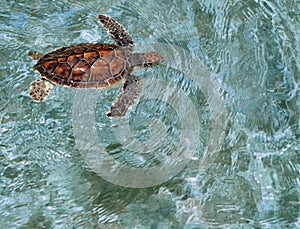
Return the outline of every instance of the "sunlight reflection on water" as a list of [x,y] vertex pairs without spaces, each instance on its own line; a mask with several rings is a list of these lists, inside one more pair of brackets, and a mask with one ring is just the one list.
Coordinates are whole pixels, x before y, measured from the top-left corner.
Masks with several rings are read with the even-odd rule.
[[[35,1],[25,4],[15,1],[0,1],[0,53],[1,57],[0,106],[0,180],[1,228],[32,228],[40,226],[46,228],[64,228],[68,225],[78,228],[95,228],[119,225],[123,228],[171,228],[251,227],[266,228],[299,228],[299,105],[299,60],[300,4],[296,1],[279,2],[274,0],[238,1],[172,1],[155,2],[139,0],[134,3],[121,1],[87,1],[83,2]],[[86,163],[75,144],[72,112],[76,90],[71,88],[57,87],[44,103],[33,103],[28,94],[28,84],[40,76],[31,69],[34,63],[27,55],[29,50],[47,52],[61,46],[82,42],[113,42],[97,21],[97,13],[108,14],[122,23],[138,44],[160,43],[185,49],[193,58],[204,63],[217,82],[217,92],[223,95],[228,113],[225,120],[211,120],[211,110],[214,105],[189,74],[164,66],[135,72],[150,81],[156,78],[164,79],[179,87],[192,102],[200,116],[197,126],[200,130],[199,139],[192,139],[199,143],[187,167],[169,181],[154,187],[135,189],[114,185],[96,175]],[[153,133],[159,135],[161,120],[166,121],[167,141],[177,139],[180,131],[180,120],[176,119],[176,112],[166,103],[152,101],[137,104],[128,120],[133,134],[141,141],[147,140]],[[101,118],[118,94],[118,90],[102,91],[99,98],[106,98],[97,103],[97,137],[102,136],[111,149],[115,149],[108,129],[101,133],[101,128],[109,127],[111,123]],[[141,155],[131,154],[124,158],[115,153],[113,158],[137,166],[151,166],[170,155]],[[205,172],[199,170],[203,154],[212,140],[217,144],[223,143],[214,163],[209,163]],[[224,126],[226,122],[226,137],[222,142],[209,138],[214,127]],[[162,109],[170,110],[169,119],[162,119],[151,127],[147,120],[154,116],[161,118]],[[175,150],[176,144],[166,144],[166,149]],[[184,57],[175,55],[174,60],[184,62]]]

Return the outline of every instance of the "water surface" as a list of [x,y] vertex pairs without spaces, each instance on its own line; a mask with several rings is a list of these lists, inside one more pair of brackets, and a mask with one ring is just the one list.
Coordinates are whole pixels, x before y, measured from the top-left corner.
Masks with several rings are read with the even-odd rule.
[[[0,180],[1,228],[106,228],[110,226],[125,228],[300,228],[299,184],[299,75],[300,3],[296,1],[257,0],[249,1],[228,0],[224,1],[143,1],[66,1],[0,1],[0,125]],[[139,103],[135,105],[125,121],[106,119],[105,114],[118,95],[119,89],[88,94],[71,88],[56,87],[44,103],[33,102],[29,95],[29,83],[40,76],[32,69],[34,62],[27,55],[28,51],[35,50],[45,53],[61,46],[84,42],[113,42],[97,21],[98,13],[110,15],[124,25],[136,43],[136,49],[145,51],[156,50],[165,54],[166,62],[161,66],[135,72],[145,80],[145,92]],[[85,115],[73,105],[85,96],[95,98],[93,118],[95,135],[105,152],[122,166],[137,169],[149,169],[172,162],[172,173],[159,175],[149,183],[134,188],[128,184],[133,180],[139,182],[146,177],[130,175],[124,186],[116,171],[111,170],[108,177],[101,176],[87,161],[78,143],[82,139],[90,151],[86,136],[78,136],[77,121],[84,122]],[[86,126],[90,117],[86,117]]]

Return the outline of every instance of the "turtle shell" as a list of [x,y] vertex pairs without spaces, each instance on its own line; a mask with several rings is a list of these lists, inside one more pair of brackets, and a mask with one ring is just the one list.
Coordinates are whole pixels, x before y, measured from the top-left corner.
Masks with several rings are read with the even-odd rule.
[[133,70],[129,68],[126,51],[119,46],[112,44],[92,44],[82,43],[73,46],[63,47],[42,56],[34,67],[37,70],[41,73],[42,77],[54,83],[61,85],[70,86],[78,88],[103,88],[108,87],[125,78],[126,75]]

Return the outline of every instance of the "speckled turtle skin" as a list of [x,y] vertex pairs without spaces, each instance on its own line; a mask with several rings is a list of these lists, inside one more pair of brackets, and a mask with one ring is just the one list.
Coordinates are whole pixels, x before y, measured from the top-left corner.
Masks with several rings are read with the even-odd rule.
[[[34,67],[41,75],[43,79],[49,82],[60,85],[69,86],[76,88],[97,88],[101,89],[113,86],[118,82],[124,82],[123,90],[115,103],[111,108],[107,115],[110,117],[119,117],[124,116],[129,108],[136,100],[142,92],[143,84],[140,77],[131,74],[135,67],[151,67],[159,64],[163,61],[163,57],[158,52],[138,53],[132,53],[133,47],[133,42],[131,37],[126,31],[124,27],[115,20],[105,15],[98,15],[98,19],[107,30],[110,36],[115,40],[116,44],[107,44],[95,43],[97,44],[82,43],[57,49],[44,55],[38,52],[30,52],[29,55],[34,59],[38,60]],[[52,87],[40,80],[31,83],[30,94],[35,101],[42,101],[47,97]]]

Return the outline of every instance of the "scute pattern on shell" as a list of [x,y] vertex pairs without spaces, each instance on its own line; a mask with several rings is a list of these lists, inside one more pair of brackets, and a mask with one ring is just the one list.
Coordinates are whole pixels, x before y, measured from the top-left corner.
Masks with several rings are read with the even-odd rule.
[[102,88],[110,86],[125,78],[127,74],[133,70],[129,67],[126,49],[113,44],[92,44],[82,43],[73,46],[63,47],[49,53],[43,56],[34,67],[34,68],[40,72],[43,77],[57,84],[76,87],[79,88]]

